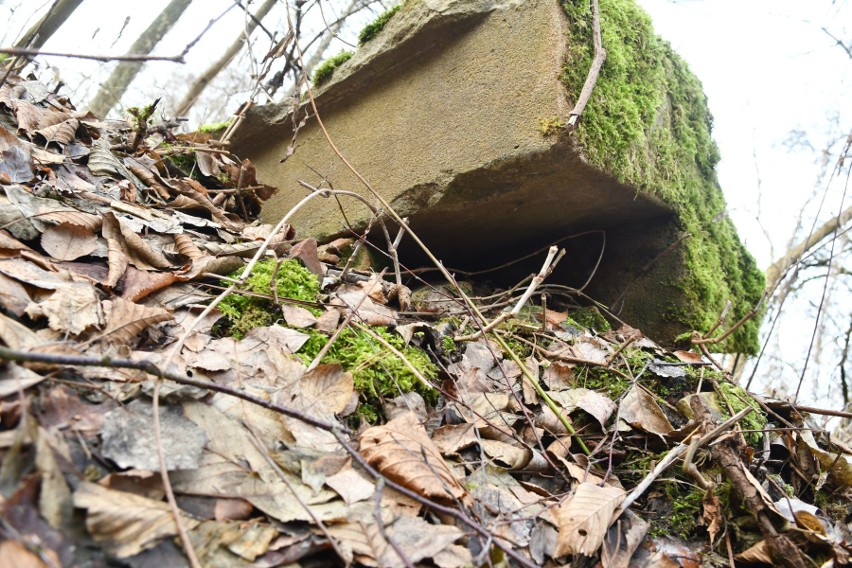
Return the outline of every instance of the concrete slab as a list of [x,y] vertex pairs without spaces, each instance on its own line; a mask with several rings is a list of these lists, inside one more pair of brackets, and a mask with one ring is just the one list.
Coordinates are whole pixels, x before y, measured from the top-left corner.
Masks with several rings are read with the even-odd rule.
[[[717,257],[718,267],[735,264],[756,279],[753,262],[739,243],[724,243],[725,256],[699,226],[717,213],[685,205],[673,188],[682,174],[665,178],[667,164],[655,154],[660,132],[680,144],[676,115],[682,102],[671,97],[665,84],[639,85],[654,92],[658,108],[649,110],[653,119],[639,125],[648,138],[609,159],[592,141],[558,127],[566,120],[576,93],[565,85],[573,65],[579,65],[575,28],[591,25],[573,20],[558,0],[408,0],[379,33],[314,92],[320,116],[341,152],[411,225],[439,257],[452,265],[475,268],[498,263],[578,231],[606,230],[608,249],[589,292],[604,303],[616,303],[626,318],[663,341],[715,319],[724,296],[737,294],[732,283],[741,273],[698,275],[690,263],[698,257]],[[306,194],[298,181],[367,193],[349,169],[338,159],[312,116],[298,132],[295,152],[281,164],[293,135],[293,127],[310,107],[303,106],[294,122],[286,105],[254,108],[231,141],[238,154],[253,159],[260,178],[282,189],[263,211],[269,221],[278,219]],[[325,239],[365,228],[371,213],[355,200],[315,200],[293,218],[300,235]],[[596,253],[579,250],[560,278],[573,285],[588,277]],[[696,191],[715,204],[722,198],[711,167]],[[755,330],[751,329],[730,348],[752,350]],[[754,288],[733,299],[742,313],[756,296]],[[707,157],[696,155],[694,163],[681,152],[677,157],[692,174]],[[682,62],[666,54],[658,65],[678,71]],[[589,104],[611,116],[606,99]],[[631,0],[616,0],[617,8],[636,9]],[[706,241],[717,248],[691,250]],[[608,67],[600,78],[606,88]],[[684,231],[691,235],[682,246]]]

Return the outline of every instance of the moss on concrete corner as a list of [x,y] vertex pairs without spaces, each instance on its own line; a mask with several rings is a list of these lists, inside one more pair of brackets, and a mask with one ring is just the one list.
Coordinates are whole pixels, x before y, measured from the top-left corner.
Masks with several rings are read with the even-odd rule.
[[331,78],[334,72],[334,70],[347,61],[354,55],[354,52],[344,50],[324,61],[315,69],[312,80],[314,86],[319,86]]
[[401,2],[381,14],[373,21],[365,26],[360,32],[358,36],[358,40],[359,46],[362,46],[376,37],[381,31],[387,23],[400,9],[404,2]]
[[[602,43],[608,55],[575,136],[587,160],[624,182],[663,199],[676,210],[683,229],[691,236],[683,241],[682,251],[687,269],[671,276],[671,283],[681,289],[685,300],[673,305],[665,316],[699,332],[711,328],[728,299],[735,305],[729,323],[739,320],[757,304],[764,288],[764,278],[750,254],[744,249],[729,218],[725,214],[725,203],[714,171],[720,155],[711,135],[712,120],[701,84],[667,42],[654,34],[649,16],[631,0],[601,0]],[[588,1],[562,1],[570,20],[568,54],[562,78],[570,94],[580,93],[593,56],[592,20]],[[717,348],[721,350],[752,353],[757,349],[758,318],[754,318]]]

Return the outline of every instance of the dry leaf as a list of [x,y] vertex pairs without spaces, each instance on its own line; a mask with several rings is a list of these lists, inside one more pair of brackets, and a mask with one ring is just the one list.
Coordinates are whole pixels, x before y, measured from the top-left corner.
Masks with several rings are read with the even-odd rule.
[[559,533],[555,555],[559,557],[568,554],[582,554],[588,556],[594,555],[601,546],[614,513],[626,496],[623,490],[609,486],[600,487],[591,483],[581,483],[573,494],[560,505],[556,513],[559,525]]
[[104,320],[100,299],[96,290],[93,286],[87,283],[72,282],[59,285],[49,297],[40,303],[30,305],[26,311],[29,316],[33,318],[40,316],[47,317],[50,328],[59,332],[74,335],[78,335],[91,327],[100,327]]
[[703,507],[702,514],[703,519],[710,538],[711,546],[714,542],[716,536],[721,529],[724,520],[722,503],[719,498],[715,495],[711,489],[705,492],[702,502]]
[[478,439],[476,434],[475,425],[468,423],[463,424],[448,424],[440,427],[435,430],[432,435],[432,440],[445,456],[456,453],[461,450],[476,444]]
[[[87,509],[86,527],[96,541],[103,542],[119,558],[127,558],[155,545],[158,540],[174,536],[178,533],[171,510],[168,504],[127,493],[106,489],[96,484],[83,482],[78,487],[73,496],[74,505],[79,508]],[[190,530],[198,525],[199,521],[183,515],[182,520],[186,528]]]
[[370,498],[374,495],[375,491],[374,485],[353,469],[349,468],[330,476],[326,478],[325,483],[340,495],[348,505]]
[[566,411],[570,413],[577,409],[581,409],[597,420],[603,430],[606,428],[606,424],[611,416],[617,409],[617,405],[609,398],[595,391],[584,388],[573,389],[553,392],[549,393],[552,399],[556,402]]
[[601,563],[604,568],[629,568],[631,559],[647,534],[650,524],[628,509],[608,530],[601,551]]
[[152,272],[139,270],[131,266],[126,269],[125,274],[124,287],[120,298],[134,302],[143,298],[180,280],[185,279],[171,272]]
[[621,403],[619,410],[619,419],[636,429],[651,433],[662,435],[670,434],[674,429],[652,396],[638,386],[634,385],[625,396]]
[[124,345],[129,345],[150,326],[165,321],[175,319],[171,313],[161,308],[146,307],[120,298],[115,298],[111,301],[104,301],[103,306],[106,318],[106,324],[104,332],[96,339]]
[[74,224],[63,223],[61,224],[47,227],[43,233],[41,239],[42,248],[52,257],[61,260],[73,260],[91,254],[97,247],[97,239],[90,229]]
[[432,441],[413,413],[407,413],[381,426],[374,426],[363,432],[360,437],[360,452],[369,463],[390,479],[428,498],[445,502],[459,499],[469,504],[471,500],[470,496],[454,475],[442,457],[438,448]]
[[771,565],[775,564],[770,552],[766,540],[761,540],[749,548],[735,556],[735,560],[739,562],[752,563],[761,563]]

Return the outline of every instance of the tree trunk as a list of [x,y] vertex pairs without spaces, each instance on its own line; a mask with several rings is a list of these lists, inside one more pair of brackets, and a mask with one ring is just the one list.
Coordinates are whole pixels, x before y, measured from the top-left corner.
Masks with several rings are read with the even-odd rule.
[[37,22],[31,27],[15,45],[16,48],[40,49],[45,43],[59,28],[67,19],[79,6],[83,0],[56,0],[50,10]]
[[[120,100],[132,81],[142,68],[144,62],[138,61],[121,61],[88,106],[90,111],[99,117],[105,117],[109,112]],[[132,45],[128,53],[137,54],[149,54],[157,44],[175,24],[192,0],[172,0]]]
[[246,28],[235,40],[218,61],[212,64],[205,72],[195,79],[184,97],[175,109],[175,116],[185,115],[195,103],[203,91],[209,84],[234,58],[240,51],[245,43],[262,20],[276,3],[276,0],[266,0],[250,20]]

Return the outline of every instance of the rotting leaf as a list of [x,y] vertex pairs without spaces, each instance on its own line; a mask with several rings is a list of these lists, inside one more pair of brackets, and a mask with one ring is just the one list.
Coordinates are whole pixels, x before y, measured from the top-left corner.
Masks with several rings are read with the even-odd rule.
[[[152,405],[137,399],[128,405],[115,409],[104,416],[102,435],[103,439],[102,451],[104,456],[112,460],[122,468],[130,468],[154,471],[159,469],[159,459],[157,453],[157,444],[152,426],[153,416]],[[166,468],[170,470],[181,469],[193,469],[198,467],[203,449],[207,441],[207,436],[196,424],[183,416],[179,408],[160,406],[161,441]]]
[[432,441],[413,413],[406,413],[382,426],[374,426],[364,431],[360,437],[360,451],[368,463],[390,479],[428,498],[445,502],[459,499],[470,505],[471,500],[470,495],[458,481],[441,455],[439,449]]

